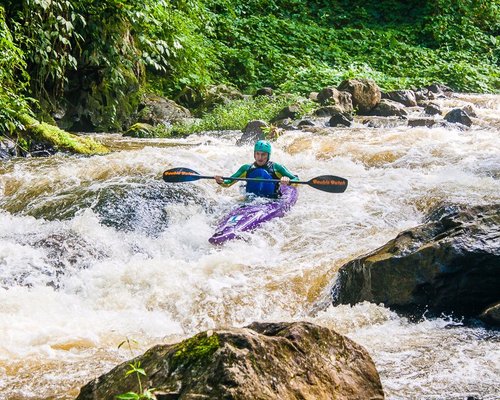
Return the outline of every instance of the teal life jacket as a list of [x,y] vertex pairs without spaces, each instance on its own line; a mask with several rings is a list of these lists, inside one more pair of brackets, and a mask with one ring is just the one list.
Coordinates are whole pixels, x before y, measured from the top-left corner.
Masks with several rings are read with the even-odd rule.
[[[246,185],[246,192],[254,194],[261,197],[266,197],[275,198],[280,196],[279,188],[279,182],[268,182],[248,181]],[[247,171],[246,176],[248,178],[275,179],[279,179],[275,173],[273,164],[270,160],[263,166],[258,166],[253,163]]]

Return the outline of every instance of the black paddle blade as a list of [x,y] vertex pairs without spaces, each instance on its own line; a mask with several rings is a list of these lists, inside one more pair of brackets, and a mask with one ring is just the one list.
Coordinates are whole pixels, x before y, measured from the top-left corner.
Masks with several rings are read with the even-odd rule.
[[307,182],[308,185],[316,189],[332,193],[342,193],[346,190],[348,183],[347,179],[336,176],[330,175],[322,175],[324,176],[319,176],[312,179]]
[[173,168],[163,172],[163,180],[166,182],[173,183],[184,182],[195,181],[201,178],[199,174],[195,171],[188,168]]

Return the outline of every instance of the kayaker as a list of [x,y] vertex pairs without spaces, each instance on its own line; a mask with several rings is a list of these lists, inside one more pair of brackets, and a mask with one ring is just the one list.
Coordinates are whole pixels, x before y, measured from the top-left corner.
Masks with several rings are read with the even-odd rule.
[[220,175],[214,176],[217,183],[224,187],[228,187],[232,185],[237,181],[230,179],[231,178],[251,178],[274,179],[279,179],[279,182],[262,182],[248,181],[246,187],[246,192],[263,197],[277,198],[281,196],[280,185],[287,185],[299,180],[298,176],[291,173],[287,168],[280,164],[270,161],[272,147],[269,141],[264,140],[260,140],[255,143],[254,150],[254,163],[250,164],[244,164],[229,179],[223,179]]

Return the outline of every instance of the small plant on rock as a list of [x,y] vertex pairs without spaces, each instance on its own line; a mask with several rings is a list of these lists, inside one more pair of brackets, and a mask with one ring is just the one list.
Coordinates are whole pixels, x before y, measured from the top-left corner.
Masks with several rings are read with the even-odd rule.
[[[134,361],[133,363],[129,363],[129,369],[126,371],[125,376],[134,375],[136,376],[138,384],[139,392],[132,392],[132,391],[118,395],[115,399],[122,400],[145,400],[149,399],[156,400],[156,397],[153,392],[156,389],[152,388],[143,388],[142,377],[148,377],[145,371],[142,367],[140,361]],[[127,345],[132,356],[133,356],[131,345],[131,341],[128,337],[126,340],[120,343],[118,347],[119,348],[126,344]],[[133,339],[132,342],[137,343]]]

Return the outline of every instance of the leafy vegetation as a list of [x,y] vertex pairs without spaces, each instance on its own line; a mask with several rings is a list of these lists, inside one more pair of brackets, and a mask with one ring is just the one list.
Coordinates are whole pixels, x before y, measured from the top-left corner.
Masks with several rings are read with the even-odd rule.
[[160,137],[180,136],[207,131],[222,130],[242,130],[250,120],[261,120],[268,121],[275,117],[281,109],[292,103],[299,105],[299,115],[303,116],[311,113],[316,104],[311,101],[296,95],[280,96],[274,97],[262,96],[249,99],[232,101],[226,104],[217,105],[213,110],[204,114],[200,119],[190,122],[181,122],[167,128],[161,125],[155,128],[155,136]]
[[4,11],[0,6],[0,53],[3,55],[0,58],[0,133],[12,133],[16,130],[24,128],[22,122],[19,120],[18,115],[29,113],[29,98],[23,95],[24,89],[28,82],[29,78],[25,70],[26,66],[22,52],[13,42],[12,36],[5,22],[5,16]]
[[[125,377],[132,375],[137,379],[137,384],[139,392],[130,391],[116,396],[116,399],[121,400],[146,400],[150,399],[154,400],[157,398],[154,394],[154,388],[143,388],[142,377],[148,377],[145,371],[142,367],[140,361],[136,360],[128,364],[129,368],[125,373]],[[132,339],[126,338],[126,340],[120,343],[118,348],[122,347],[126,343],[132,357],[133,355],[131,342],[137,343]]]
[[[250,94],[258,87],[271,86],[277,91],[304,94],[352,77],[371,77],[385,90],[440,82],[460,91],[500,92],[500,3],[488,0],[334,0],[126,0],[0,0],[0,48],[3,56],[0,62],[0,134],[23,129],[18,115],[36,112],[37,118],[53,123],[56,116],[60,127],[72,130],[121,131],[132,122],[143,92],[150,91],[182,101],[186,93],[202,93],[210,85],[222,83],[236,86]],[[212,127],[209,117],[204,117],[204,127]],[[237,125],[233,122],[216,128],[231,128]],[[241,108],[235,104],[234,113]]]
[[498,3],[479,0],[444,0],[433,2],[361,1],[305,2],[288,0],[265,2],[255,0],[242,7],[232,1],[233,9],[223,8],[224,0],[214,0],[212,7],[217,10],[228,10],[217,15],[218,25],[223,27],[215,39],[219,44],[219,57],[226,60],[222,73],[225,78],[249,90],[264,85],[272,85],[284,90],[304,93],[337,83],[353,76],[371,77],[385,90],[440,82],[462,91],[499,92],[500,80],[498,65],[499,57],[500,7]]

